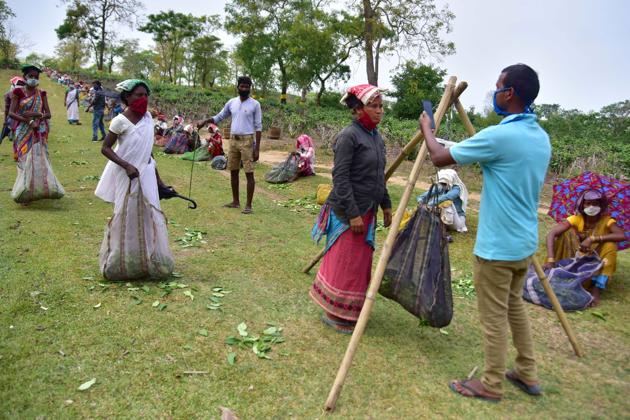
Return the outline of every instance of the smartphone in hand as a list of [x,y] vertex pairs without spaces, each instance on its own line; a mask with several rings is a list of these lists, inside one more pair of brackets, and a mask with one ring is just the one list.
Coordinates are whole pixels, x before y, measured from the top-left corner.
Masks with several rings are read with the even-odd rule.
[[433,111],[433,107],[431,101],[427,100],[422,100],[423,108],[429,117],[431,121],[431,129],[435,129],[435,123]]

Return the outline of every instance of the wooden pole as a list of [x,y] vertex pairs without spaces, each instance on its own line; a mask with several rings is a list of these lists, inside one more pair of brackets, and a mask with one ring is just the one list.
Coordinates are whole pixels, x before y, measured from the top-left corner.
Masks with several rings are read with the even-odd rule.
[[[420,130],[418,130],[396,158],[385,174],[385,181],[387,181],[393,174],[398,167],[417,145],[422,138],[422,134]],[[448,101],[449,107],[454,103],[459,101],[459,97],[466,89],[468,85],[464,80],[457,85]],[[319,261],[325,255],[325,247],[302,269],[302,272],[308,274],[310,271]],[[439,128],[442,119],[448,107],[444,108],[444,112],[439,116],[437,112],[441,107],[445,107],[445,95],[443,95],[434,116],[436,127],[436,133]],[[467,114],[464,113],[468,122],[472,126],[468,118]]]
[[[365,329],[388,262],[391,254],[404,212],[420,173],[420,169],[428,151],[426,143],[423,143],[417,156],[410,174],[403,194],[394,216],[375,271],[371,279],[364,304],[338,372],[325,404],[325,410],[333,411],[340,393],[357,348]],[[455,87],[456,77],[451,76],[446,86],[442,100],[435,114],[436,126],[438,121],[442,118],[448,106]]]
[[454,105],[463,124],[466,131],[469,136],[473,136],[477,133],[469,118],[464,108],[459,99],[454,100]]
[[574,333],[569,323],[565,313],[558,300],[556,295],[551,286],[548,279],[543,270],[537,258],[533,255],[532,262],[542,285],[552,305],[553,309],[556,313],[561,324],[573,348],[575,355],[582,358],[584,354],[583,350],[578,342]]

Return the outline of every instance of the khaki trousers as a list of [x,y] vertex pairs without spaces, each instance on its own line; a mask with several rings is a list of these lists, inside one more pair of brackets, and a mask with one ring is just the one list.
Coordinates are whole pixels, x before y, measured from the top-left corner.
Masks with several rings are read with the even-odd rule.
[[506,369],[508,337],[508,324],[512,332],[513,344],[517,351],[515,370],[518,377],[526,381],[538,382],[538,380],[529,320],[526,305],[522,297],[522,290],[529,264],[530,258],[517,261],[490,261],[475,256],[474,269],[474,280],[477,297],[479,315],[484,335],[485,366],[481,381],[488,391],[499,395],[503,393],[502,385]]

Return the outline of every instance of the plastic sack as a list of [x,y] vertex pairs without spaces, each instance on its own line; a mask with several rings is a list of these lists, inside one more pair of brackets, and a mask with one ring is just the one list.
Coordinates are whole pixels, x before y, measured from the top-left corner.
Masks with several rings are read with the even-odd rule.
[[272,168],[265,176],[265,181],[275,184],[291,182],[297,178],[298,174],[298,165],[299,157],[292,153],[291,153],[284,162],[281,163]]
[[206,161],[212,159],[212,155],[209,151],[207,146],[202,146],[193,151],[182,154],[180,158],[184,160],[195,161]]
[[107,280],[114,281],[125,281],[139,279],[161,280],[167,278],[172,274],[174,267],[174,259],[169,247],[166,216],[143,196],[140,183],[135,191],[131,193],[131,186],[125,197],[123,205],[114,214],[106,227],[99,257],[100,271]]
[[[552,289],[556,295],[564,311],[573,311],[586,309],[593,299],[592,295],[583,288],[582,284],[595,275],[603,265],[603,261],[595,253],[558,261],[556,267],[545,271]],[[523,298],[530,302],[549,309],[553,308],[532,264],[528,271],[523,288]]]
[[219,170],[223,170],[227,168],[227,159],[225,156],[221,155],[222,156],[217,156],[212,159],[210,164],[213,169]]
[[328,184],[318,184],[316,192],[316,203],[319,205],[323,205],[326,201],[329,195],[332,190],[332,185]]
[[404,230],[399,233],[383,277],[379,292],[382,295],[399,303],[409,312],[424,321],[430,326],[439,328],[449,325],[453,315],[453,306],[451,286],[451,275],[447,241],[445,237],[445,229],[440,219],[439,210],[419,206]]
[[18,174],[13,187],[11,194],[12,199],[18,203],[27,203],[42,199],[58,199],[64,196],[65,192],[62,186],[54,175],[48,156],[47,147],[40,142],[33,144],[30,151],[25,155],[21,157],[17,164],[17,170]]

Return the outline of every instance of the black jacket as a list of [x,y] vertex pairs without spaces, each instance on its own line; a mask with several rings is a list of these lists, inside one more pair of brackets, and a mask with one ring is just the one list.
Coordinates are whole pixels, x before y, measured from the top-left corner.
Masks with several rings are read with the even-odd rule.
[[372,208],[376,210],[379,205],[384,209],[391,208],[391,201],[385,183],[385,173],[386,157],[384,141],[376,129],[370,133],[359,122],[355,121],[337,135],[334,145],[333,188],[327,200],[338,218],[346,222],[353,218],[364,214]]

